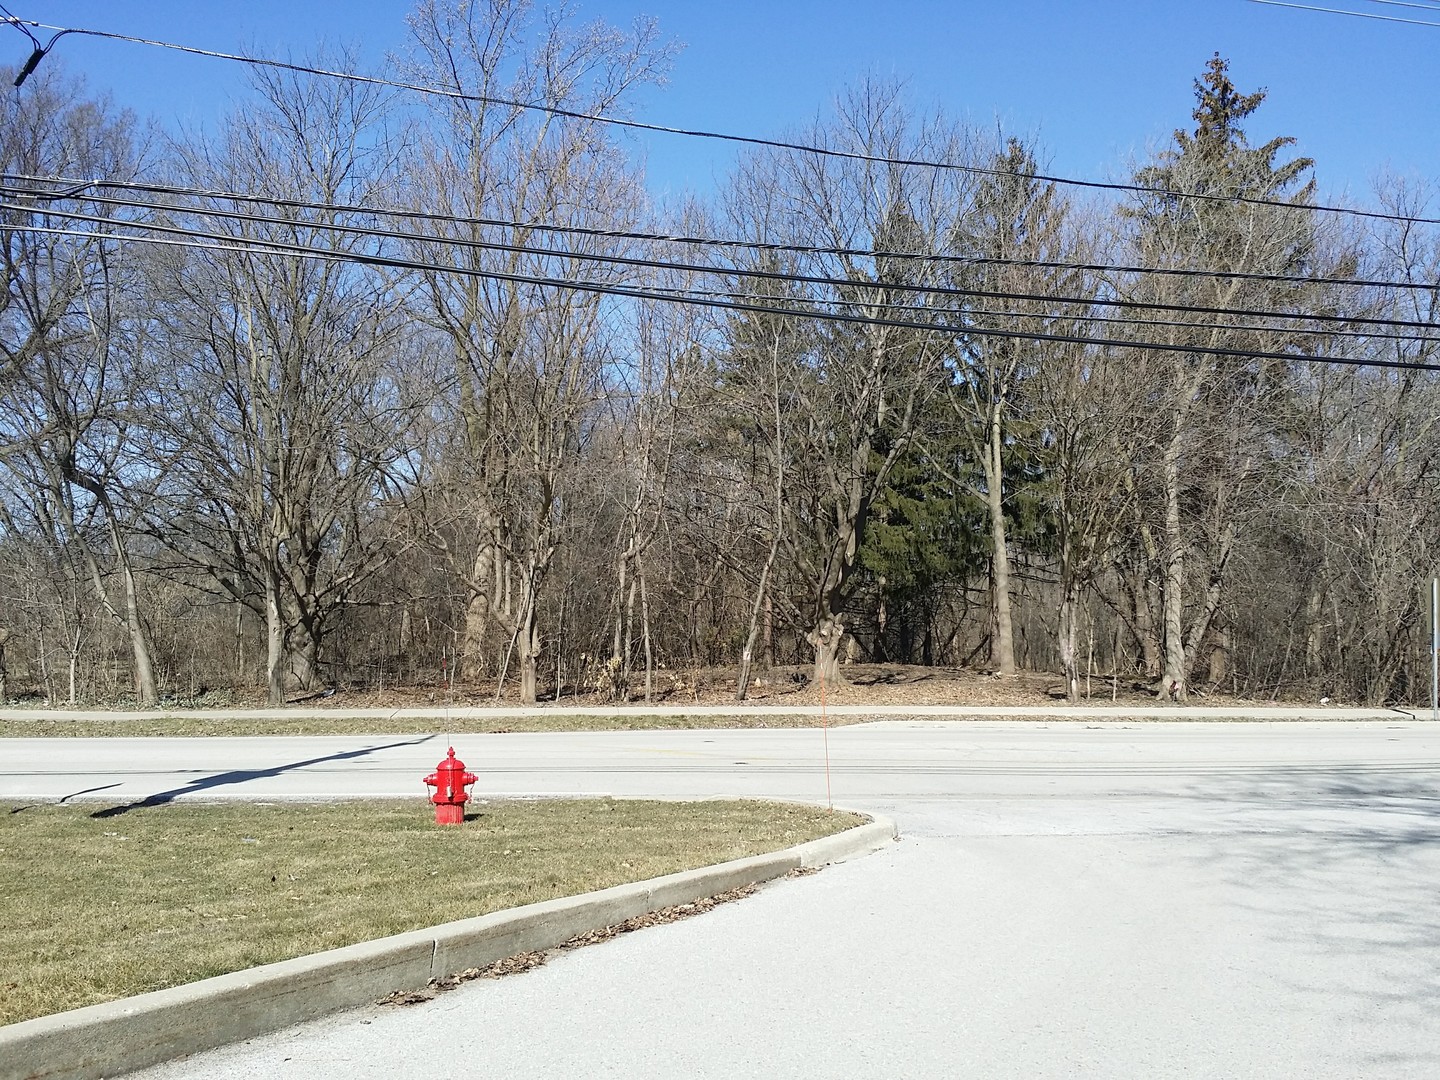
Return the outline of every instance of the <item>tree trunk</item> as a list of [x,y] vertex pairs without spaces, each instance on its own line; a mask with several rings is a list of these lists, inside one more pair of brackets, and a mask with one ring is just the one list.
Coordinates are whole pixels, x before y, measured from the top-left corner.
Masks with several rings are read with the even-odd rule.
[[77,702],[77,677],[78,659],[82,637],[80,628],[77,626],[68,649],[68,704],[73,707]]
[[636,568],[640,586],[642,631],[643,646],[645,658],[645,700],[648,705],[653,701],[653,677],[654,667],[647,578],[643,565]]
[[1068,700],[1072,705],[1080,702],[1077,655],[1078,599],[1071,590],[1067,589],[1062,600],[1059,616],[1059,649]]
[[289,650],[288,663],[289,670],[299,688],[306,691],[313,691],[320,687],[319,666],[319,644],[318,635],[302,625],[296,627],[292,638],[298,637],[298,642],[292,644]]
[[492,608],[499,599],[497,577],[498,565],[495,540],[495,517],[488,509],[479,514],[478,530],[480,538],[470,576],[459,664],[459,680],[469,684],[477,683],[483,674],[486,638],[492,615]]
[[772,538],[766,561],[763,566],[751,612],[746,640],[742,650],[739,675],[737,683],[736,701],[746,700],[751,679],[752,657],[763,614],[768,637],[771,615],[771,603],[768,586],[769,576],[778,553],[779,541],[778,536]]
[[236,607],[235,629],[236,651],[236,667],[235,671],[237,683],[244,685],[246,681],[246,664],[243,613],[244,615],[244,605],[237,602]]
[[[149,642],[139,609],[138,591],[134,572],[109,500],[102,490],[96,490],[105,509],[114,554],[123,582],[125,597],[125,615],[123,620],[131,646],[134,669],[134,680],[138,703],[144,706],[158,703],[158,694],[153,672]],[[108,600],[104,600],[103,586],[100,586],[103,600],[108,608]]]
[[[886,631],[889,620],[889,614],[886,599],[887,580],[884,575],[878,575],[876,582],[876,614],[875,658],[877,662],[884,663],[891,659],[885,640]],[[910,650],[906,641],[902,660],[906,663],[910,662]]]
[[520,670],[520,701],[522,705],[535,705],[537,701],[537,663],[540,652],[535,615],[535,598],[532,596],[526,601],[518,638]]
[[1236,537],[1236,528],[1232,523],[1222,529],[1216,556],[1205,595],[1191,628],[1184,650],[1184,667],[1187,672],[1193,670],[1198,659],[1199,650],[1218,611],[1225,581],[1228,563]]
[[100,566],[90,545],[76,528],[67,503],[61,500],[67,531],[79,538],[79,544],[97,600],[111,618],[124,627],[131,647],[135,688],[139,705],[155,705],[158,700],[148,639],[140,613],[136,580],[109,495],[102,484],[71,470],[64,477],[65,483],[73,483],[93,495],[103,509],[116,567],[123,583],[125,597],[123,615],[112,603]]
[[839,666],[840,648],[845,632],[844,626],[838,616],[826,616],[814,631],[806,636],[815,649],[815,657],[812,684],[824,684],[831,687],[844,685]]
[[765,596],[762,636],[762,664],[767,671],[775,666],[774,628],[774,617],[773,600],[767,589]]
[[479,681],[485,668],[484,649],[486,634],[490,621],[488,596],[475,594],[468,601],[465,611],[458,676],[458,680],[471,685]]
[[520,704],[525,705],[536,705],[538,696],[537,691],[537,653],[530,647],[523,647],[520,656]]
[[1153,606],[1151,600],[1151,589],[1146,570],[1148,563],[1137,563],[1128,579],[1130,596],[1132,602],[1134,639],[1139,653],[1140,669],[1145,679],[1157,679],[1160,673],[1159,642],[1155,632]]
[[1304,673],[1307,678],[1315,678],[1320,674],[1321,664],[1321,639],[1325,582],[1329,579],[1324,571],[1315,575],[1306,598],[1304,613],[1305,637],[1304,660]]
[[283,705],[285,700],[285,636],[277,584],[271,580],[266,582],[265,608],[267,647],[267,702],[272,706]]
[[623,645],[616,658],[619,662],[616,666],[617,674],[617,696],[623,701],[629,701],[631,677],[633,666],[633,640],[635,608],[638,588],[638,576],[632,576],[625,598],[623,629]]
[[1218,622],[1213,635],[1213,645],[1209,655],[1207,681],[1210,686],[1218,688],[1228,675],[1228,660],[1231,644],[1231,635],[1228,626]]
[[1184,541],[1181,533],[1179,459],[1180,441],[1177,433],[1167,446],[1163,461],[1164,533],[1162,592],[1162,622],[1163,666],[1159,687],[1160,695],[1178,701],[1185,700],[1187,675],[1183,628]]
[[992,563],[992,607],[994,627],[991,658],[992,667],[1003,676],[1015,675],[1015,661],[1007,538],[1003,507],[1003,473],[1000,413],[998,407],[991,413],[989,437],[984,464],[987,485],[986,500],[993,552]]
[[1058,649],[1065,681],[1067,698],[1071,704],[1079,704],[1078,672],[1076,659],[1077,643],[1078,599],[1079,592],[1074,569],[1073,553],[1069,540],[1069,534],[1062,529],[1060,547],[1060,569],[1061,601],[1058,623]]
[[143,706],[154,706],[159,700],[150,653],[148,638],[139,610],[138,599],[133,572],[127,559],[123,565],[126,599],[126,620],[133,657],[135,687],[139,704]]
[[609,668],[613,673],[612,697],[616,700],[622,700],[629,695],[626,681],[628,641],[627,624],[627,592],[629,597],[629,607],[633,609],[633,586],[630,581],[629,573],[634,544],[632,539],[616,558],[617,583],[615,605],[615,618],[612,640],[612,649]]

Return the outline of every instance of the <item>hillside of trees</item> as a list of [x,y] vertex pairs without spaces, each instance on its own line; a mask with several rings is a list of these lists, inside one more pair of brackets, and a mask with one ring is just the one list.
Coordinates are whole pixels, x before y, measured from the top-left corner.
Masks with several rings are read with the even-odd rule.
[[727,667],[742,698],[760,671],[781,664],[837,684],[851,661],[1053,673],[1073,700],[1099,672],[1177,700],[1195,692],[1362,702],[1429,701],[1429,586],[1440,527],[1436,302],[1440,245],[1430,191],[1385,181],[1356,215],[1318,206],[1313,164],[1266,127],[1263,93],[1237,90],[1218,55],[1174,99],[1179,130],[1148,160],[1117,168],[1120,190],[1077,187],[1046,178],[1044,147],[915,107],[899,86],[863,79],[784,145],[750,146],[713,197],[659,207],[647,196],[636,137],[597,118],[628,115],[637,90],[664,77],[673,49],[657,30],[544,21],[521,0],[484,5],[420,0],[404,79],[438,94],[257,66],[253,94],[214,132],[179,137],[117,109],[51,57],[0,105],[0,701],[148,703],[205,687],[263,687],[272,703],[338,686],[471,684],[529,702],[564,688],[632,701],[656,695],[665,670]]

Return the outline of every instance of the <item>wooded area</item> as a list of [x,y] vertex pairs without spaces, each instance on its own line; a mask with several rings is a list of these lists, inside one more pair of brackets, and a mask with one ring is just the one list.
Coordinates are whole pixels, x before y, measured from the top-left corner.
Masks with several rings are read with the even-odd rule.
[[1416,183],[1385,182],[1361,216],[1317,208],[1312,163],[1264,131],[1263,93],[1241,94],[1217,55],[1194,83],[1193,120],[1110,191],[1047,180],[1042,146],[915,108],[897,85],[860,80],[790,146],[748,147],[714,198],[657,207],[646,194],[637,138],[597,117],[628,117],[635,91],[664,77],[673,49],[652,24],[625,30],[536,15],[523,0],[420,0],[405,80],[437,94],[256,66],[253,94],[220,130],[181,139],[123,113],[51,58],[0,103],[0,606],[0,701],[146,703],[212,686],[267,687],[270,702],[332,686],[482,684],[524,701],[576,692],[648,700],[685,668],[734,666],[739,697],[760,668],[798,664],[835,683],[849,660],[1060,672],[1073,700],[1091,673],[1144,682],[1166,698],[1209,687],[1236,694],[1382,702],[1427,700],[1440,409],[1435,324],[1440,237]]

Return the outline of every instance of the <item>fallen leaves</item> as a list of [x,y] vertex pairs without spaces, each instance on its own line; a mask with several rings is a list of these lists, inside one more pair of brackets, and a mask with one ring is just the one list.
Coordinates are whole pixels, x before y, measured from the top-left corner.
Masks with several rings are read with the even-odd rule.
[[[707,912],[720,905],[750,896],[758,890],[758,885],[751,884],[688,903],[659,909],[574,936],[553,949],[515,954],[481,968],[472,967],[443,977],[432,978],[424,989],[408,991],[398,990],[377,1001],[377,1005],[411,1006],[432,1000],[440,994],[477,979],[496,979],[525,972],[543,965],[555,954],[603,942],[643,928],[675,922]],[[817,868],[802,868],[803,872],[814,873]]]

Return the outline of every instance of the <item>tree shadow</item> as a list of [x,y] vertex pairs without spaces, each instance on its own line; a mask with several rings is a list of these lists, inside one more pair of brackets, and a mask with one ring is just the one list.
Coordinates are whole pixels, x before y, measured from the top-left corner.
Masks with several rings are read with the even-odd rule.
[[262,769],[228,771],[190,781],[185,786],[153,794],[143,799],[97,811],[89,815],[92,819],[108,819],[136,810],[165,805],[180,797],[199,793],[217,787],[245,783],[253,780],[278,776],[284,773],[319,763],[352,760],[383,750],[397,747],[419,745],[439,737],[435,735],[426,735],[418,738],[336,753]]
[[867,669],[853,673],[848,681],[857,686],[872,687],[881,687],[918,684],[934,678],[934,673],[930,671],[914,671],[907,667],[894,667],[879,664],[867,665]]
[[64,804],[70,800],[81,796],[121,786],[119,782],[109,784],[101,785],[68,794],[57,801],[57,805]]
[[[1214,777],[1198,785],[1184,797],[1202,801],[1222,814],[1225,828],[1209,835],[1195,834],[1170,848],[1173,857],[1226,886],[1227,906],[1292,960],[1283,970],[1265,968],[1266,974],[1312,1014],[1348,1036],[1356,1060],[1365,1062],[1368,1074],[1440,1075],[1440,906],[1434,903],[1435,880],[1440,879],[1440,763],[1420,762],[1404,766],[1321,768],[1297,767],[1258,771],[1250,776]],[[1237,947],[1237,963],[1245,963],[1247,954]]]

